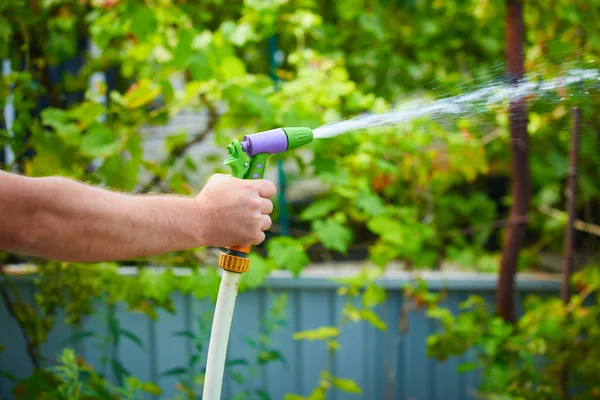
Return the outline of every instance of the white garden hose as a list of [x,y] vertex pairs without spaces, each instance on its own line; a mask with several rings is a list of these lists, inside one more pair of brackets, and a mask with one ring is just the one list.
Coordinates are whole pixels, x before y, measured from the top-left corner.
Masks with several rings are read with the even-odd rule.
[[[223,377],[231,326],[241,273],[232,271],[224,268],[220,284],[211,331],[208,352],[202,400],[220,400],[221,396]],[[223,262],[223,258],[228,254],[222,254],[220,264],[228,264],[227,256]]]

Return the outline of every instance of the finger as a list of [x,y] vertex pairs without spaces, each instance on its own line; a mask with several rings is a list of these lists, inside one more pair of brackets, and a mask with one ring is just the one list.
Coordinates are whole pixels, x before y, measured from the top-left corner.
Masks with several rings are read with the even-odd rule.
[[257,180],[255,181],[256,185],[256,187],[260,196],[264,198],[269,198],[274,196],[276,192],[276,187],[274,183],[268,180],[262,179],[261,180]]
[[264,241],[266,237],[264,233],[265,232],[260,232],[259,236],[256,238],[252,244],[255,245],[259,245]]
[[270,214],[273,210],[274,206],[272,201],[268,199],[262,199],[261,208],[261,213],[264,214]]
[[272,224],[272,221],[270,217],[271,216],[265,215],[262,218],[261,231],[266,231],[271,228]]

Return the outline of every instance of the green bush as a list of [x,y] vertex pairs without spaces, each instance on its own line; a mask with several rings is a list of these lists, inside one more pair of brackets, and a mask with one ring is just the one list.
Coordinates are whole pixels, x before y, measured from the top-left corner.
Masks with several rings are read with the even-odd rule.
[[[537,296],[530,296],[525,300],[523,313],[514,325],[506,322],[495,314],[480,296],[473,295],[460,304],[460,311],[456,316],[447,308],[442,306],[443,296],[428,291],[424,283],[406,289],[406,296],[420,308],[425,308],[427,316],[438,323],[439,332],[427,338],[427,355],[441,361],[470,352],[475,354],[474,360],[462,364],[457,368],[461,372],[479,369],[483,372],[479,396],[486,399],[565,399],[565,393],[570,393],[572,399],[596,399],[600,394],[598,360],[600,353],[600,328],[598,324],[600,317],[600,304],[598,296],[600,288],[600,272],[598,266],[590,266],[573,275],[571,284],[575,292],[567,305],[558,298],[541,298]],[[564,373],[568,373],[568,379],[563,379]]]
[[[317,126],[364,112],[384,112],[392,105],[462,93],[502,78],[504,70],[504,1],[493,1],[317,2],[313,0],[225,1],[9,0],[0,3],[0,57],[10,59],[13,72],[0,78],[0,104],[13,103],[17,116],[10,129],[0,129],[0,147],[8,146],[18,159],[2,167],[31,176],[63,175],[112,189],[135,193],[164,192],[191,195],[198,190],[197,175],[227,171],[222,164],[226,144],[249,133],[281,126]],[[241,291],[257,288],[273,269],[287,269],[298,275],[310,261],[365,256],[380,274],[391,261],[401,260],[410,268],[435,268],[447,261],[466,267],[496,272],[505,209],[510,203],[507,192],[493,198],[487,189],[488,182],[510,178],[509,161],[508,111],[505,103],[460,116],[422,118],[392,127],[372,129],[316,142],[303,152],[281,155],[291,184],[309,176],[318,179],[324,189],[310,205],[291,204],[296,235],[272,237],[252,255],[252,267],[242,278]],[[91,300],[103,298],[111,305],[124,302],[130,310],[156,318],[158,307],[175,313],[169,296],[175,291],[214,301],[220,280],[207,249],[202,248],[145,259],[95,265],[57,262],[0,254],[2,263],[26,262],[37,266],[37,307],[26,306],[14,288],[16,317],[31,340],[34,352],[44,343],[59,310],[66,310],[67,323],[76,324],[94,312]],[[529,218],[527,246],[520,261],[522,269],[535,269],[540,248],[560,251],[565,223],[562,191],[566,177],[571,105],[579,105],[583,112],[579,177],[578,209],[589,218],[599,201],[600,143],[597,139],[599,94],[595,84],[584,83],[530,99],[529,116],[533,202]],[[591,68],[600,51],[600,36],[596,28],[600,2],[559,1],[553,10],[544,2],[526,2],[526,69],[549,79],[572,67]],[[206,115],[206,126],[166,138],[162,145],[166,158],[150,161],[143,150],[148,128],[163,126],[184,110]],[[363,297],[365,309],[344,309],[350,321],[366,320],[383,329],[371,307],[385,299]],[[337,384],[355,391],[355,387],[326,373],[315,393],[321,394]],[[201,159],[193,151],[196,145],[216,145],[224,151]],[[123,277],[116,272],[121,264],[141,267],[138,276]],[[146,267],[191,268],[189,276]],[[88,84],[98,71],[107,75],[109,83]],[[581,250],[595,249],[595,239],[583,238]],[[96,53],[81,45],[88,39],[96,45]],[[361,296],[373,296],[377,289],[370,289]],[[281,53],[272,50],[274,37]]]

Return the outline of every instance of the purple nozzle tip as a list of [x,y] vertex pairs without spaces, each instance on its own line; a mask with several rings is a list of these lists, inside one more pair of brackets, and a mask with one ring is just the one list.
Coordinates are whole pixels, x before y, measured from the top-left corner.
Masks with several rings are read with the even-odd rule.
[[242,149],[250,156],[262,153],[267,153],[271,154],[285,152],[288,147],[288,140],[287,135],[283,129],[279,128],[248,135],[246,135],[241,143]]

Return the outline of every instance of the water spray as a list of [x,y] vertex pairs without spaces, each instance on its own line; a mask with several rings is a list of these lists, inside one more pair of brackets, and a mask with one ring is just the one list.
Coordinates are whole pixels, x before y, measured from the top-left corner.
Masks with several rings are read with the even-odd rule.
[[[250,264],[248,256],[251,246],[234,246],[226,248],[220,255],[219,264],[223,271],[218,294],[209,344],[203,395],[203,400],[220,400],[230,330],[241,274],[248,271]],[[240,144],[239,140],[234,140],[227,146],[228,158],[223,162],[230,167],[233,177],[244,179],[263,179],[268,159],[271,154],[280,153],[295,149],[313,141],[313,132],[310,128],[302,127],[291,127],[274,129],[245,136]]]

